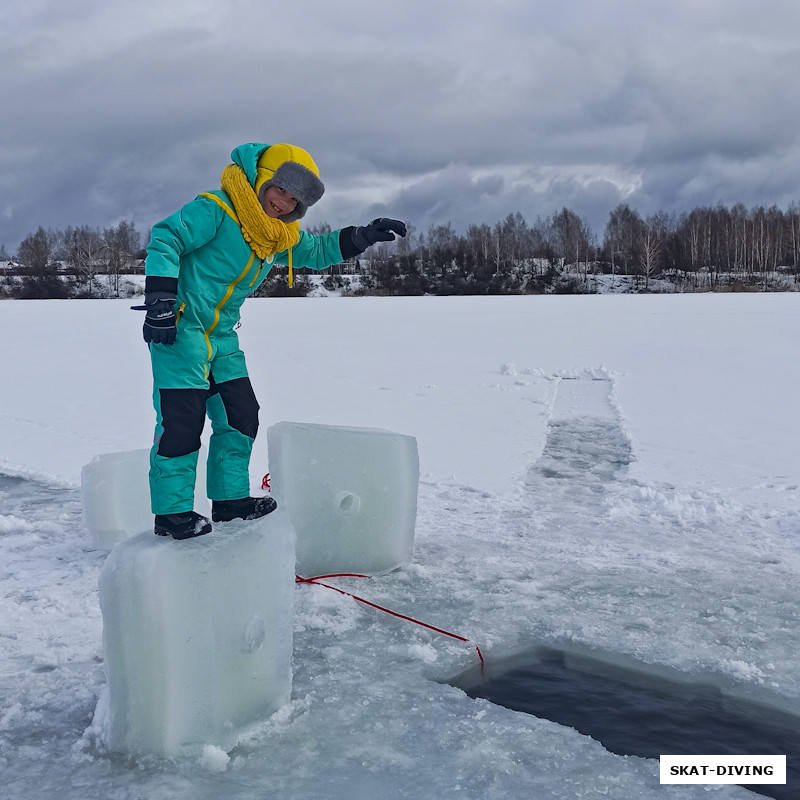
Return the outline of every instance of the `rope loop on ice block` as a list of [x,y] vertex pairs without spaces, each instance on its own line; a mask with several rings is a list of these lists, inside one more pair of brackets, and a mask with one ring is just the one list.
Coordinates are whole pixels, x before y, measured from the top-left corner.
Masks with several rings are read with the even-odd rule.
[[427,629],[465,643],[472,643],[480,661],[482,674],[485,664],[484,659],[479,646],[467,638],[432,625],[412,617],[392,610],[374,603],[366,599],[326,583],[321,580],[344,577],[370,579],[369,575],[353,573],[334,573],[306,578],[296,575],[296,584],[311,584],[325,587],[375,609],[404,620],[411,622]]

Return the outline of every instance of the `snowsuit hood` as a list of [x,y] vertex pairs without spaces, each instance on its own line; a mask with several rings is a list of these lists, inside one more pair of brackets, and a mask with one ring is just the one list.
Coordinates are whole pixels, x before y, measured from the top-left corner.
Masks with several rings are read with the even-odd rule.
[[297,206],[292,212],[281,217],[284,222],[292,222],[303,217],[310,206],[317,202],[324,192],[324,185],[320,179],[318,167],[308,152],[301,148],[293,145],[282,143],[271,145],[260,143],[251,143],[237,146],[231,153],[232,162],[241,167],[258,197],[259,202],[263,202],[263,193],[271,185],[275,185],[289,192],[297,198]]

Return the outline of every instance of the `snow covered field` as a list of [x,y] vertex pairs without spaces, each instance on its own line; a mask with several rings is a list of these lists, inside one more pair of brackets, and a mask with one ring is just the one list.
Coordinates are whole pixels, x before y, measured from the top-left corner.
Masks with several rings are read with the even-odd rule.
[[[252,474],[254,487],[267,469],[266,426],[284,420],[385,428],[417,437],[422,479],[413,564],[377,580],[339,580],[340,587],[473,640],[489,659],[537,643],[571,643],[696,675],[714,675],[720,686],[800,712],[797,581],[800,576],[800,294],[248,300],[239,331],[262,410]],[[97,550],[81,523],[79,471],[95,454],[146,448],[152,436],[149,360],[130,301],[8,301],[0,303],[0,475],[0,534],[0,783],[8,800],[347,798],[756,798],[736,786],[659,786],[657,761],[615,755],[571,729],[474,699],[442,682],[475,663],[475,648],[382,614],[319,586],[296,587],[293,701],[250,733],[230,755],[210,750],[201,763],[131,760],[99,751],[90,726],[103,679],[97,576],[107,553]]]

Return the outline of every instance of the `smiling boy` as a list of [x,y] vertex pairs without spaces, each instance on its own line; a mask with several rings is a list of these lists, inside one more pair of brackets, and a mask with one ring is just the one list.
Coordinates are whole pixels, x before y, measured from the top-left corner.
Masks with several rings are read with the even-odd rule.
[[265,213],[272,218],[279,218],[289,213],[295,209],[298,201],[296,197],[287,191],[275,185],[269,185],[265,191],[262,203]]
[[350,227],[317,236],[301,230],[298,222],[325,191],[316,164],[306,151],[294,145],[250,143],[235,148],[221,178],[221,190],[205,192],[153,227],[146,260],[145,303],[137,308],[147,311],[143,331],[151,356],[156,427],[150,459],[150,492],[155,534],[182,540],[206,534],[213,528],[210,520],[194,511],[194,491],[198,453],[206,414],[212,423],[207,465],[207,493],[212,502],[213,522],[260,518],[277,507],[272,497],[250,497],[249,461],[258,426],[258,407],[235,329],[244,298],[256,290],[275,264],[289,266],[290,282],[293,265],[320,270],[357,255],[378,241],[390,241],[407,233],[402,221],[382,218],[362,227]]

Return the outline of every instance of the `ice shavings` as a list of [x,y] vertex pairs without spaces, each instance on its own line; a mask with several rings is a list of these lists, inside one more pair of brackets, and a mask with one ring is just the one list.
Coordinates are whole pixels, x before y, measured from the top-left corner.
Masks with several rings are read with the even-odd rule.
[[217,746],[211,745],[204,745],[200,759],[200,765],[204,768],[212,772],[222,772],[226,770],[230,760],[230,756],[224,750]]

